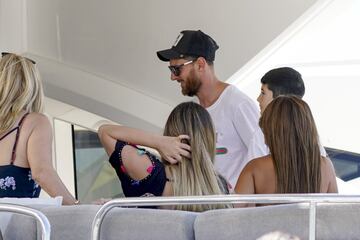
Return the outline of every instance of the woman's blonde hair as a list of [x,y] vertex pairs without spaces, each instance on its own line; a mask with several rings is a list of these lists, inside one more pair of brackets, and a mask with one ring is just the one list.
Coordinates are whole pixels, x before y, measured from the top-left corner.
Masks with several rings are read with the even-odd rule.
[[273,162],[277,181],[276,186],[277,193],[316,193],[320,192],[321,176],[321,157],[317,129],[310,109],[306,102],[295,96],[279,96],[272,101],[266,108],[260,119],[260,126],[262,129],[265,137],[265,141],[269,148]]
[[5,53],[0,60],[0,133],[3,133],[7,131],[12,127],[22,111],[29,112],[43,112],[43,89],[39,73],[33,61],[22,56],[11,53]]
[[[167,164],[173,181],[173,191],[174,196],[209,195],[223,194],[227,192],[220,178],[216,173],[213,164],[215,156],[216,142],[214,129],[210,115],[203,107],[196,103],[192,102],[186,102],[180,104],[173,110],[168,118],[164,131],[164,136],[177,136],[183,134],[189,135],[190,139],[187,143],[191,146],[191,159],[183,158],[177,165],[171,165]],[[174,208],[179,210],[194,211],[203,211],[218,208],[222,208],[229,207],[226,205],[179,205]]]

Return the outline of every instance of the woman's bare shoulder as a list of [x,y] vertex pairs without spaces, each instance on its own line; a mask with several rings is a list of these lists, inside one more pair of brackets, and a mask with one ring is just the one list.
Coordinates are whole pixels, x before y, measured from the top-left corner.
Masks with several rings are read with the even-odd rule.
[[48,118],[45,114],[32,112],[27,115],[23,123],[23,128],[28,130],[31,131],[34,129],[45,130],[47,131],[52,129],[50,122]]
[[323,157],[322,155],[321,159],[321,163],[327,170],[328,168],[332,169],[334,168],[333,165],[332,161],[327,157]]
[[263,157],[256,158],[252,160],[248,163],[248,166],[252,168],[256,168],[256,169],[258,168],[272,163],[272,160],[270,155],[265,155],[267,156],[261,156]]
[[325,157],[321,157],[321,164],[322,184],[322,192],[331,193],[338,193],[337,183],[336,179],[336,175],[334,167],[332,162],[329,158]]
[[36,112],[33,112],[29,113],[26,117],[26,119],[39,120],[45,120],[49,121],[48,117],[45,114]]
[[33,112],[27,115],[25,121],[26,119],[26,122],[34,124],[49,124],[50,122],[48,118],[45,114]]
[[259,180],[264,178],[273,172],[273,168],[274,170],[272,159],[270,155],[266,155],[268,156],[265,156],[254,159],[251,161],[249,163],[246,167],[248,172],[251,172],[254,177]]
[[321,157],[321,166],[322,170],[326,173],[324,174],[329,174],[334,175],[335,173],[334,167],[332,161],[327,157]]

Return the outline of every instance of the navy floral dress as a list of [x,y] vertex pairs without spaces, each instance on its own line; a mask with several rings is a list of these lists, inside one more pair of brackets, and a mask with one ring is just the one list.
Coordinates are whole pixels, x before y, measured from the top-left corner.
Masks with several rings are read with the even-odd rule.
[[30,168],[25,168],[14,165],[14,163],[16,156],[16,148],[22,123],[25,118],[27,114],[25,114],[20,121],[17,127],[16,127],[0,138],[0,141],[6,137],[13,132],[16,131],[16,139],[12,151],[12,155],[11,160],[9,165],[0,166],[0,197],[14,197],[25,198],[23,197],[35,198],[39,197],[41,189],[39,185],[32,179],[31,171]]

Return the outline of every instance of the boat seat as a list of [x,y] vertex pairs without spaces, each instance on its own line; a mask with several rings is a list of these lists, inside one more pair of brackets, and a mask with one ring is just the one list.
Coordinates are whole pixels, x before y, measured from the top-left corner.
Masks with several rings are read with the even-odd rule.
[[[101,240],[127,239],[131,240],[158,239],[190,240],[194,239],[193,226],[197,214],[192,212],[169,210],[148,209],[126,208],[114,208],[106,216],[102,224],[100,235]],[[87,240],[91,239],[92,222],[96,213],[100,207],[99,205],[78,205],[75,206],[47,207],[40,209],[49,220],[51,227],[51,240]],[[14,214],[4,234],[5,240],[26,239],[40,239],[40,230],[35,221],[29,217],[16,214]]]
[[[234,239],[261,239],[262,237],[265,239],[290,239],[290,236],[302,239],[308,239],[309,213],[308,204],[287,204],[285,205],[279,205],[259,207],[245,208],[227,209],[204,212],[197,217],[194,224],[195,239],[199,240],[216,239],[226,239],[230,240]],[[285,238],[277,238],[274,236],[280,236]]]
[[[214,210],[201,213],[196,213],[183,211],[130,208],[112,208],[102,222],[100,236],[101,240],[127,239],[131,240],[154,239],[160,240],[165,239],[183,240],[234,239],[257,239],[261,240],[270,239],[309,239],[309,203],[297,203],[250,208],[245,208]],[[316,210],[316,240],[323,240],[360,239],[360,203],[318,203]],[[77,206],[44,207],[39,209],[48,218],[51,225],[51,240],[91,240],[92,223],[100,205],[79,205]],[[40,229],[34,218],[14,213],[2,237],[7,240],[26,239],[40,239]]]

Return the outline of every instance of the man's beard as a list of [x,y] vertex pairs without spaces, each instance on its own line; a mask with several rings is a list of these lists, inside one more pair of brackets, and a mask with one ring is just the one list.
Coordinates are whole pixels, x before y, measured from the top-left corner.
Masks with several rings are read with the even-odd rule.
[[192,97],[196,95],[199,90],[199,89],[201,85],[201,81],[197,78],[192,70],[189,75],[189,78],[184,82],[185,86],[183,87],[182,88],[182,94],[188,96]]

